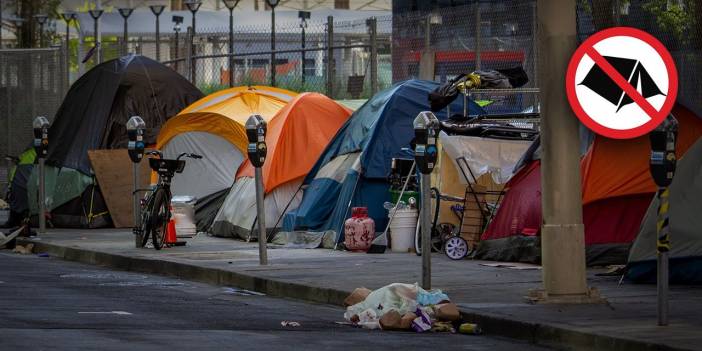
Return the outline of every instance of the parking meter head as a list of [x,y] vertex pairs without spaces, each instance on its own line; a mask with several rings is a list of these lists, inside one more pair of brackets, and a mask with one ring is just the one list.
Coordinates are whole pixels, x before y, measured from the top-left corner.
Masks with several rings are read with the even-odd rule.
[[143,139],[144,132],[146,128],[144,120],[139,116],[132,116],[128,121],[126,126],[128,137],[128,153],[131,160],[135,163],[139,163],[143,157],[145,146]]
[[650,168],[652,177],[657,186],[662,187],[666,187],[670,185],[672,181],[676,167],[676,147],[678,131],[678,121],[671,115],[649,134],[651,147]]
[[48,132],[50,124],[47,118],[43,116],[39,116],[34,119],[33,124],[33,128],[34,140],[33,145],[39,158],[45,158],[47,154],[48,150]]
[[265,142],[265,138],[267,130],[267,125],[264,119],[259,114],[250,116],[245,125],[247,137],[249,142],[248,147],[248,156],[253,166],[257,168],[262,167],[265,161],[267,151],[267,147]]
[[417,166],[421,173],[426,174],[430,174],[435,166],[438,153],[437,144],[436,146],[439,129],[439,121],[433,113],[428,111],[423,111],[415,119],[413,123],[415,134],[415,159]]

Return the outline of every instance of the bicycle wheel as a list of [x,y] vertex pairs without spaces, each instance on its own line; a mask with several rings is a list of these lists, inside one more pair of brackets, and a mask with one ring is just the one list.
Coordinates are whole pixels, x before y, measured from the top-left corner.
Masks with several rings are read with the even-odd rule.
[[150,237],[150,219],[151,209],[153,194],[149,194],[146,200],[146,205],[141,207],[141,211],[139,227],[138,235],[140,236],[139,240],[142,248],[146,246]]
[[154,249],[159,250],[163,247],[169,218],[169,199],[165,189],[160,188],[154,193],[153,204],[150,217],[150,228],[152,235]]

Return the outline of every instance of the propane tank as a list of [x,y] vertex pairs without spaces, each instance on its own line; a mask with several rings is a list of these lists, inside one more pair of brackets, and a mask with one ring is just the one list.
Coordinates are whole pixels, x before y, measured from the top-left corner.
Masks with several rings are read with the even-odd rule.
[[349,251],[366,252],[370,247],[375,234],[375,225],[373,219],[368,216],[368,211],[366,207],[354,207],[352,210],[352,217],[346,220],[344,228],[345,240],[345,246]]

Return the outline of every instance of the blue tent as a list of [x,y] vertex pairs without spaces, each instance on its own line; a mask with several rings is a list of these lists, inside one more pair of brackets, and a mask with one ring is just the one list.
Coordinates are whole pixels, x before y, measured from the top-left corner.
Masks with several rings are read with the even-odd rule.
[[[315,233],[332,233],[334,243],[343,240],[343,223],[349,215],[349,207],[358,206],[368,207],[368,214],[376,222],[376,231],[380,231],[387,223],[387,212],[383,207],[383,203],[390,200],[389,185],[386,179],[390,172],[392,158],[399,157],[412,158],[407,150],[414,135],[413,120],[420,112],[430,110],[428,93],[438,87],[438,83],[418,80],[408,80],[397,84],[377,94],[356,111],[339,131],[306,178],[303,183],[306,187],[300,207],[285,214],[283,232],[304,231]],[[450,105],[450,112],[463,112],[463,99],[459,98]],[[468,110],[471,115],[485,113],[478,105],[469,99]],[[435,113],[439,119],[445,119],[447,115],[446,110]]]

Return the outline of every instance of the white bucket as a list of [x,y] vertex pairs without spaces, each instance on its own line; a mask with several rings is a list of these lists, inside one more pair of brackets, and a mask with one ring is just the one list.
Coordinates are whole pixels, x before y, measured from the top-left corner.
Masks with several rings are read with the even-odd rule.
[[391,233],[390,238],[391,250],[394,252],[401,252],[405,253],[414,250],[414,241],[415,229],[417,224],[418,210],[406,208],[394,211],[390,211],[389,217],[392,217],[392,213],[396,212],[389,226]]

